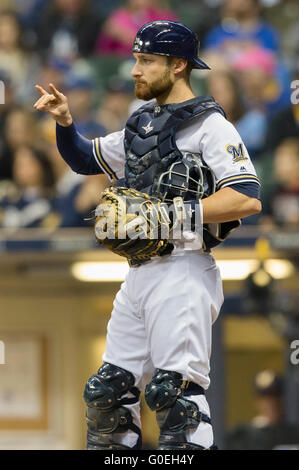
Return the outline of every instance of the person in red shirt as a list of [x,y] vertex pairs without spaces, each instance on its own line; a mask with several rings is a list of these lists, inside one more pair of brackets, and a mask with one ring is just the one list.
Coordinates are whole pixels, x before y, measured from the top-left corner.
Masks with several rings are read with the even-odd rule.
[[157,20],[170,20],[177,21],[176,15],[169,9],[161,8],[159,0],[127,0],[125,6],[114,11],[107,20],[98,38],[95,50],[97,54],[109,54],[118,55],[121,57],[130,57],[133,43],[136,33],[143,24]]

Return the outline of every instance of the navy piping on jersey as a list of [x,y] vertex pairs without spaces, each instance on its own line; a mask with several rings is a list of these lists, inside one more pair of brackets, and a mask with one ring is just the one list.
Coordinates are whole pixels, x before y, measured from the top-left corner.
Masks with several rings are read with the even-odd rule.
[[112,180],[116,180],[118,179],[116,174],[111,168],[103,157],[101,150],[99,138],[95,138],[93,142],[94,142],[93,148],[95,157],[97,162],[103,171],[108,174],[108,175]]
[[225,186],[235,184],[233,183],[250,182],[248,183],[254,182],[259,185],[259,180],[257,176],[251,174],[245,173],[244,173],[237,175],[233,175],[229,177],[226,177],[217,182],[217,190],[218,190]]

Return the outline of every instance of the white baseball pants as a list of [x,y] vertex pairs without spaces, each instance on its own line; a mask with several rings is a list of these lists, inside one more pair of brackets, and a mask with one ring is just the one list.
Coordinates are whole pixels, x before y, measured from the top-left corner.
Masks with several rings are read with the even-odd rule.
[[[223,300],[222,282],[218,268],[212,255],[198,251],[175,251],[169,256],[155,258],[150,262],[141,266],[130,268],[125,280],[116,296],[112,313],[108,326],[106,349],[102,360],[130,371],[135,376],[135,385],[142,391],[150,380],[156,368],[182,373],[183,379],[192,381],[207,389],[209,385],[209,363],[211,351],[212,325],[218,316]],[[187,435],[190,441],[208,448],[213,442],[212,425],[201,422],[195,432],[189,431]],[[187,398],[198,404],[200,410],[210,416],[209,407],[204,394]],[[124,435],[119,435],[119,442],[131,446],[135,444],[137,436],[131,430]],[[140,427],[139,404],[129,406],[136,425]]]

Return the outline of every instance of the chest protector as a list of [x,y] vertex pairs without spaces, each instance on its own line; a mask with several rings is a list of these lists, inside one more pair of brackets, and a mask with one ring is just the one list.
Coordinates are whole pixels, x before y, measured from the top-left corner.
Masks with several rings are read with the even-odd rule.
[[[124,144],[126,156],[125,169],[125,186],[144,192],[154,196],[160,175],[166,171],[173,163],[181,160],[183,155],[176,145],[176,133],[178,129],[196,117],[210,111],[219,112],[225,117],[225,113],[221,107],[211,96],[206,97],[197,97],[182,103],[159,106],[152,102],[140,107],[128,120],[126,124]],[[211,230],[205,225],[204,236],[207,250],[217,245],[225,238],[231,229],[239,225],[239,223],[219,224]]]
[[182,154],[176,144],[176,132],[182,125],[196,117],[212,110],[219,112],[225,116],[224,112],[218,103],[211,97],[197,97],[182,103],[159,106],[154,103],[148,103],[137,110],[128,120],[126,125],[124,142],[126,155],[125,172],[125,185],[144,192],[151,195],[155,193],[155,184],[160,175],[168,169],[173,162],[181,160]]

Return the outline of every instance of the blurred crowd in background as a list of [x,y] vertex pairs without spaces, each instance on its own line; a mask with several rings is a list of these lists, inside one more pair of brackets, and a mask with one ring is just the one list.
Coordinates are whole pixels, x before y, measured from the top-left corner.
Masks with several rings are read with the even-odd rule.
[[297,0],[142,0],[10,0],[0,0],[0,85],[0,164],[0,228],[41,227],[49,228],[85,226],[92,222],[87,220],[98,201],[99,192],[109,183],[105,176],[84,176],[73,173],[60,157],[56,146],[54,121],[45,114],[34,111],[32,106],[39,96],[34,86],[37,82],[46,89],[51,82],[68,97],[72,114],[79,132],[89,139],[122,129],[129,115],[139,104],[134,95],[134,88],[130,73],[132,66],[131,47],[136,32],[146,22],[158,19],[180,20],[197,32],[201,42],[200,57],[211,66],[211,71],[193,70],[192,85],[196,95],[212,95],[223,107],[229,120],[235,125],[247,148],[262,181],[263,214],[246,219],[246,223],[262,224],[266,226],[299,227],[299,12]]

